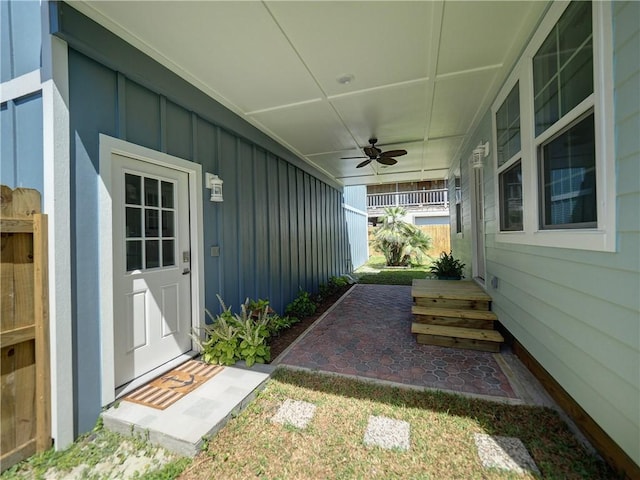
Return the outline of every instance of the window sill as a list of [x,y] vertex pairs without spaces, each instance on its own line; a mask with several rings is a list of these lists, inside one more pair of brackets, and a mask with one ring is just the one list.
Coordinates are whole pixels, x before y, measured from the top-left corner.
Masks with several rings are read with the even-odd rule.
[[545,247],[610,252],[616,252],[615,238],[615,234],[600,230],[540,230],[533,232],[500,232],[495,234],[495,242]]

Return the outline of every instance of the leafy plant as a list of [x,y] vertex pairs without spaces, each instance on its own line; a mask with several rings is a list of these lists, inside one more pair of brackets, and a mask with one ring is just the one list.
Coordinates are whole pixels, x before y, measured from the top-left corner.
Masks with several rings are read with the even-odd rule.
[[270,308],[270,303],[268,299],[261,299],[255,300],[249,299],[247,303],[247,307],[250,312],[250,316],[258,316],[259,313],[267,310],[268,314],[276,313]]
[[241,308],[241,315],[236,315],[238,323],[239,353],[239,358],[244,360],[249,368],[255,363],[265,363],[270,360],[270,349],[267,345],[266,341],[269,335],[268,325],[269,321],[267,309],[266,307],[259,313],[257,318],[252,317],[251,312],[248,308],[248,300]]
[[320,284],[318,293],[312,298],[318,303],[322,302],[326,298],[331,296],[342,290],[345,287],[350,284],[350,279],[346,276],[331,276],[326,284]]
[[446,252],[442,252],[438,259],[434,260],[429,268],[429,271],[431,275],[441,279],[459,279],[464,278],[463,272],[464,270],[465,264],[453,256],[451,251],[448,255]]
[[310,293],[305,291],[301,289],[298,294],[296,298],[286,307],[285,312],[290,315],[300,318],[302,318],[313,315],[315,312],[317,307],[316,303],[312,299]]
[[234,319],[221,314],[214,318],[209,311],[205,309],[206,313],[215,321],[212,325],[205,325],[203,328],[206,336],[206,340],[202,341],[196,336],[192,337],[197,341],[201,348],[202,352],[202,360],[208,363],[227,365],[234,365],[238,359],[238,350],[239,340],[238,336],[239,330],[235,323]]
[[404,207],[397,206],[385,208],[381,225],[375,230],[372,242],[372,247],[382,252],[385,257],[387,266],[405,266],[411,263],[412,258],[419,262],[423,253],[425,253],[431,246],[431,238],[414,225],[403,220],[407,212]]
[[269,316],[268,328],[270,335],[278,335],[281,331],[291,327],[295,324],[299,322],[298,318],[291,316],[280,317],[279,315],[275,314]]
[[344,276],[339,277],[333,276],[329,279],[329,286],[332,290],[336,291],[348,285],[349,285],[349,281],[348,277]]
[[268,304],[256,317],[252,316],[253,311],[249,309],[249,299],[242,305],[240,314],[231,314],[231,309],[226,307],[222,299],[218,296],[223,312],[215,317],[206,309],[204,310],[212,321],[212,324],[203,326],[206,338],[203,342],[197,335],[192,336],[201,348],[203,362],[225,365],[233,365],[239,360],[245,360],[248,366],[258,363],[264,363],[270,359],[270,350],[266,343],[270,333],[268,326],[269,322]]

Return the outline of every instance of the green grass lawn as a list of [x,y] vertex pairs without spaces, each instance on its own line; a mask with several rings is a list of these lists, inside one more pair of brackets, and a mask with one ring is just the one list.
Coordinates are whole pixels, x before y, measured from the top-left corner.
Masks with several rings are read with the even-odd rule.
[[[545,408],[501,404],[440,392],[426,392],[387,386],[329,375],[279,369],[253,402],[210,440],[207,447],[193,460],[174,456],[152,446],[143,438],[128,438],[109,432],[98,426],[94,432],[81,438],[64,452],[49,451],[35,456],[2,474],[2,480],[72,478],[95,479],[128,478],[154,480],[247,479],[370,479],[534,479],[534,474],[518,475],[508,471],[483,467],[476,451],[474,433],[481,433],[520,438],[546,479],[612,479],[617,477],[604,463],[585,449],[554,410]],[[362,441],[370,415],[382,416],[410,423],[410,447],[408,451],[367,445]],[[273,423],[271,419],[286,399],[310,402],[316,406],[315,416],[304,429]],[[138,458],[145,460],[146,467],[139,469]]]
[[386,267],[384,256],[372,256],[366,264],[355,271],[354,275],[357,279],[359,283],[368,284],[403,285],[411,285],[413,279],[422,279],[428,277],[430,261],[423,265],[407,267]]
[[[281,369],[277,371],[263,392],[241,415],[230,421],[186,470],[180,478],[190,480],[209,478],[242,479],[250,478],[281,479],[371,478],[482,479],[537,478],[533,475],[519,475],[503,470],[484,468],[476,452],[474,433],[481,433],[520,438],[540,469],[544,478],[561,479],[597,479],[614,478],[606,465],[589,453],[576,439],[554,410],[542,408],[501,404],[437,392],[423,392],[380,385],[332,376]],[[363,444],[363,436],[371,414],[408,422],[411,427],[409,451],[391,450]],[[316,405],[315,416],[304,429],[272,423],[271,419],[286,399],[305,401]]]

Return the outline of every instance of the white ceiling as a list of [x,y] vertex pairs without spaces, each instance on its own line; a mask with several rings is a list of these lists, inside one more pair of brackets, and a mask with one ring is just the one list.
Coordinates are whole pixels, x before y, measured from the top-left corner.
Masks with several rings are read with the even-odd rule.
[[[199,2],[171,1],[84,1],[71,4],[190,82],[313,165],[345,185],[356,185],[443,178],[458,155],[466,135],[470,134],[504,80],[548,3],[541,1],[408,1],[265,1]],[[382,168],[377,162],[356,170],[359,160],[345,160],[340,157],[361,155],[371,136],[378,137],[381,149],[407,149],[408,155],[399,157],[396,165]],[[341,85],[336,79],[353,74],[353,82]]]

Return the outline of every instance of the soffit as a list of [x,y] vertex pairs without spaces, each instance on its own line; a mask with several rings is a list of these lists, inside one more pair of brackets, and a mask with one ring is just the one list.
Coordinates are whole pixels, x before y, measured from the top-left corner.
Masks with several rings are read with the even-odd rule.
[[[546,7],[546,2],[486,2],[482,1],[438,2],[327,2],[321,1],[259,2],[249,1],[227,2],[82,1],[72,5],[193,84],[311,164],[346,185],[415,181],[445,176],[449,167],[458,161],[466,136],[471,133],[491,102]],[[377,162],[356,170],[358,159],[344,160],[340,157],[359,155],[371,136],[376,136],[382,149],[407,149],[408,155],[398,158],[398,165],[382,168]],[[347,73],[354,76],[352,83],[342,84],[336,80]]]

